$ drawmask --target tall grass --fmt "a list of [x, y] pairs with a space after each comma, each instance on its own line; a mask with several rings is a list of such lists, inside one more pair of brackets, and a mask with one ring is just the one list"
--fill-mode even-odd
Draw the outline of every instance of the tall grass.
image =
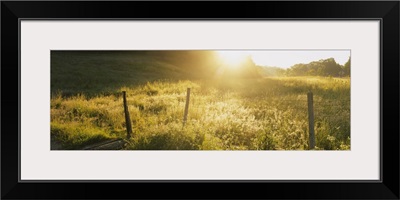
[[[122, 86], [113, 89], [108, 93], [97, 93], [89, 95], [72, 93], [65, 95], [61, 92], [53, 94], [51, 100], [51, 134], [52, 140], [64, 149], [78, 149], [84, 146], [112, 138], [125, 137], [125, 121], [121, 95], [122, 91], [127, 91], [127, 100], [133, 128], [133, 135], [125, 149], [134, 150], [297, 150], [308, 149], [307, 92], [311, 90], [314, 94], [316, 149], [333, 150], [345, 150], [350, 149], [350, 79], [314, 77], [287, 77], [283, 78], [198, 80], [159, 80], [131, 86]], [[188, 87], [192, 88], [187, 125], [182, 125], [186, 96], [186, 90]]]

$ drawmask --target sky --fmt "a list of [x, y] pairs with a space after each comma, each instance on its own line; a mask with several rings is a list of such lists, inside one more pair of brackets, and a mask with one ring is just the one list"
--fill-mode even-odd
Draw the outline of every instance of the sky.
[[346, 63], [350, 56], [350, 50], [267, 50], [245, 51], [229, 50], [224, 52], [229, 55], [231, 53], [237, 55], [248, 55], [252, 56], [253, 61], [258, 65], [265, 66], [272, 66], [284, 68], [289, 68], [295, 64], [302, 63], [308, 63], [313, 61], [317, 61], [321, 59], [334, 58], [336, 62], [342, 65]]

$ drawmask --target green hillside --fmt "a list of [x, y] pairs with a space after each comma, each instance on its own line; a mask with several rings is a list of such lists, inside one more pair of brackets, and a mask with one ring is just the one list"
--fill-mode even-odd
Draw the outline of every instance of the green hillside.
[[79, 93], [84, 93], [88, 95], [100, 93], [106, 94], [112, 92], [117, 88], [144, 83], [148, 81], [156, 80], [165, 78], [172, 79], [177, 79], [189, 76], [189, 73], [180, 67], [169, 63], [165, 60], [154, 56], [139, 52], [125, 52], [121, 51], [117, 52], [85, 51], [51, 51], [51, 91], [53, 95], [60, 92], [64, 95], [71, 95]]
[[[97, 94], [109, 94], [122, 87], [135, 85], [162, 79], [164, 80], [175, 81], [183, 79], [214, 79], [219, 70], [222, 65], [215, 52], [211, 51], [51, 51], [51, 91], [53, 95], [60, 93], [65, 96], [83, 93], [90, 96]], [[255, 64], [250, 62], [248, 63], [243, 63], [243, 67], [239, 69], [225, 69], [221, 77], [250, 78], [257, 76], [257, 72]]]

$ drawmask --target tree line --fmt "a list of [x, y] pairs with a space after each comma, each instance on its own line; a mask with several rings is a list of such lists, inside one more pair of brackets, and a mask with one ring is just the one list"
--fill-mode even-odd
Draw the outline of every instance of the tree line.
[[[254, 78], [262, 76], [321, 76], [344, 77], [350, 76], [350, 57], [344, 65], [341, 65], [336, 62], [334, 58], [323, 59], [304, 64], [305, 63], [299, 63], [285, 69], [279, 67], [261, 66], [256, 65], [250, 56], [248, 56], [240, 63], [240, 67], [233, 69], [226, 68], [221, 76], [231, 78], [235, 77], [242, 78]], [[126, 56], [141, 58], [151, 58], [151, 60], [164, 62], [175, 66], [188, 76], [188, 75], [199, 78], [208, 77], [212, 74], [215, 74], [221, 66], [221, 61], [215, 51], [201, 50], [192, 51], [184, 50], [164, 51], [161, 50], [157, 51], [136, 51], [116, 52], [116, 54], [126, 54]]]
[[296, 64], [287, 69], [276, 67], [263, 66], [259, 66], [261, 74], [265, 76], [321, 76], [344, 77], [350, 77], [350, 56], [348, 60], [344, 65], [338, 64], [333, 58], [323, 59], [305, 64], [303, 63]]

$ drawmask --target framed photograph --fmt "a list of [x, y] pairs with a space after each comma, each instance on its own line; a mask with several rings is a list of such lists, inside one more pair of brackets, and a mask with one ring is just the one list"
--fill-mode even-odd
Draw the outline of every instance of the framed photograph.
[[[147, 2], [125, 1], [58, 2], [54, 1], [36, 2], [2, 1], [1, 6], [2, 14], [2, 68], [1, 199], [56, 199], [189, 198], [353, 199], [399, 199], [399, 1], [334, 2], [330, 1], [280, 2], [267, 1], [245, 2]], [[146, 189], [151, 188], [156, 192], [149, 194]]]

